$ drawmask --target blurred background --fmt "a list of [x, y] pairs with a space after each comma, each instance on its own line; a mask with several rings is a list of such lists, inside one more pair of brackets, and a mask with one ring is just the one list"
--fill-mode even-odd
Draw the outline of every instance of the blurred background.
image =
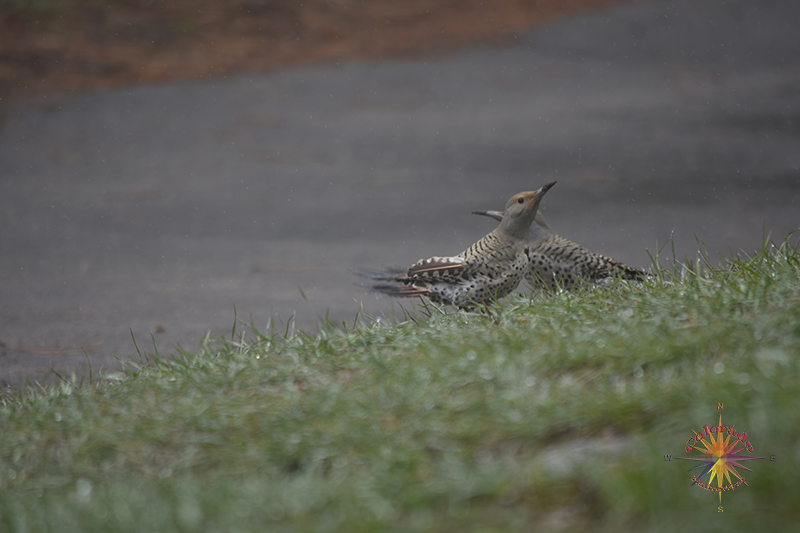
[[352, 323], [359, 312], [387, 320], [403, 315], [397, 302], [367, 294], [349, 270], [360, 267], [407, 266], [423, 257], [457, 254], [493, 228], [490, 220], [469, 215], [475, 209], [501, 209], [511, 195], [557, 179], [541, 206], [555, 232], [640, 269], [663, 247], [663, 261], [695, 259], [704, 247], [713, 261], [761, 248], [766, 235], [779, 242], [800, 225], [800, 36], [792, 22], [800, 19], [800, 4], [792, 0], [576, 1], [244, 1], [0, 0], [0, 314], [0, 387], [53, 379], [51, 372], [113, 371], [140, 351], [173, 353], [178, 345], [192, 351], [206, 334], [230, 334], [235, 316], [262, 329], [270, 324], [313, 331], [321, 319]]
[[512, 38], [511, 32], [583, 10], [618, 4], [626, 0], [500, 0], [489, 2], [474, 0], [302, 0], [15, 0], [0, 0], [0, 93], [28, 94], [42, 90], [71, 90], [185, 79], [196, 79], [265, 71], [292, 65], [356, 59], [389, 59], [423, 54], [477, 42], [500, 43]]

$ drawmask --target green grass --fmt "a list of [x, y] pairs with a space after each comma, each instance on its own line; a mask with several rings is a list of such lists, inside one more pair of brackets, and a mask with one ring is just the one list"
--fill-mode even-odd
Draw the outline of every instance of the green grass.
[[[789, 531], [800, 522], [798, 464], [800, 445], [800, 251], [787, 240], [778, 246], [768, 243], [751, 257], [730, 259], [723, 268], [686, 264], [667, 270], [654, 263], [652, 280], [639, 284], [620, 283], [568, 293], [506, 299], [488, 314], [445, 313], [425, 306], [398, 325], [362, 318], [353, 327], [323, 324], [318, 334], [235, 331], [227, 339], [205, 339], [196, 352], [174, 358], [151, 356], [149, 362], [83, 386], [68, 378], [57, 386], [5, 395], [0, 406], [0, 531], [160, 531], [666, 531]], [[719, 402], [724, 423], [747, 433], [755, 454], [768, 459], [748, 462], [748, 486], [723, 494], [721, 514], [717, 495], [691, 486], [690, 462], [663, 458], [689, 455], [684, 447], [692, 432], [717, 422]]]

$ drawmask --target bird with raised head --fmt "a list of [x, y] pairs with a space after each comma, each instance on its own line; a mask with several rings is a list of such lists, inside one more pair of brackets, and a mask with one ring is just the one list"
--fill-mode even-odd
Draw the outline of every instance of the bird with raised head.
[[433, 302], [467, 308], [485, 304], [505, 296], [513, 291], [524, 277], [528, 266], [527, 248], [529, 232], [544, 194], [556, 183], [552, 182], [535, 191], [518, 193], [510, 199], [497, 228], [461, 253], [453, 256], [433, 257], [420, 260], [405, 271], [394, 269], [379, 271], [356, 271], [357, 274], [379, 282], [369, 285], [369, 290], [396, 297], [425, 296]]
[[[526, 284], [536, 290], [546, 287], [551, 290], [570, 290], [583, 282], [597, 283], [608, 278], [617, 277], [628, 280], [644, 280], [647, 274], [618, 261], [591, 251], [584, 247], [553, 232], [541, 212], [537, 212], [534, 221], [530, 226], [528, 244], [529, 265], [524, 278]], [[473, 214], [484, 215], [501, 222], [505, 217], [504, 211], [474, 211]]]

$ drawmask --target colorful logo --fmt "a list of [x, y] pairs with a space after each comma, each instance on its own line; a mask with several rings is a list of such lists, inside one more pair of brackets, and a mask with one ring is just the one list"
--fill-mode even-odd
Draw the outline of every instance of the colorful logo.
[[[692, 486], [697, 486], [705, 490], [718, 493], [719, 503], [718, 512], [722, 512], [722, 492], [731, 492], [743, 485], [748, 486], [746, 475], [742, 475], [737, 469], [753, 472], [750, 468], [743, 466], [741, 462], [765, 458], [752, 455], [754, 447], [748, 436], [747, 431], [739, 432], [732, 426], [723, 426], [721, 413], [716, 426], [704, 426], [699, 433], [693, 430], [694, 436], [689, 438], [685, 446], [687, 452], [695, 451], [699, 454], [683, 457], [676, 457], [676, 459], [695, 461], [699, 463], [687, 471], [700, 471], [692, 476]], [[664, 455], [665, 461], [671, 461], [673, 455]], [[723, 403], [717, 403], [717, 409], [723, 409]], [[770, 462], [775, 461], [775, 455], [770, 455]]]
[[[747, 486], [747, 477], [739, 474], [736, 468], [752, 472], [740, 462], [764, 458], [745, 454], [744, 452], [752, 453], [754, 449], [747, 435], [747, 431], [740, 433], [733, 427], [723, 426], [720, 413], [717, 426], [704, 426], [701, 433], [693, 431], [694, 437], [689, 438], [686, 444], [686, 452], [699, 451], [699, 455], [675, 458], [701, 462], [688, 471], [702, 470], [692, 477], [693, 484], [710, 491], [717, 492], [721, 504], [723, 492], [734, 490], [743, 484]], [[703, 479], [708, 476], [707, 482]], [[737, 479], [732, 480], [731, 476]]]

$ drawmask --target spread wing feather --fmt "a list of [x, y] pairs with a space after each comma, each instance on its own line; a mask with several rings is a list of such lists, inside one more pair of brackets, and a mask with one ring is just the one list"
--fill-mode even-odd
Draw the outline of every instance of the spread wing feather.
[[395, 267], [387, 268], [383, 270], [358, 270], [353, 272], [362, 277], [381, 282], [366, 285], [369, 291], [395, 297], [413, 297], [427, 294], [430, 287], [438, 283], [458, 283], [469, 279], [475, 275], [482, 263], [478, 262], [468, 263], [464, 258], [456, 256], [448, 257], [436, 257], [422, 259], [406, 270]]
[[409, 279], [423, 279], [430, 278], [445, 279], [462, 275], [465, 269], [469, 267], [463, 258], [455, 256], [456, 257], [433, 257], [428, 259], [420, 260], [409, 268], [406, 275]]

